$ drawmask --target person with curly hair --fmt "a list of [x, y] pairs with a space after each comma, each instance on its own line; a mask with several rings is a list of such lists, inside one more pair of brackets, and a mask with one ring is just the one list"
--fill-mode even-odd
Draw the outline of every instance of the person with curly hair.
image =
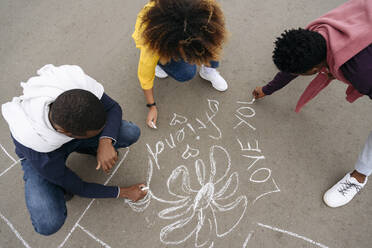
[[[352, 102], [365, 94], [372, 99], [372, 9], [372, 1], [356, 0], [351, 0], [322, 16], [309, 24], [306, 29], [299, 28], [285, 31], [275, 42], [275, 48], [273, 54], [274, 63], [280, 71], [271, 82], [262, 87], [256, 87], [252, 94], [256, 99], [265, 97], [284, 87], [299, 75], [317, 75], [309, 85], [298, 101], [296, 108], [296, 112], [300, 111], [303, 106], [312, 99], [334, 79], [341, 81], [348, 85], [346, 93], [348, 102]], [[360, 155], [353, 171], [349, 173], [324, 194], [323, 200], [329, 207], [338, 207], [349, 203], [353, 198], [365, 185], [368, 177], [372, 172], [372, 133], [371, 131], [364, 148]]]
[[169, 75], [177, 81], [184, 82], [191, 80], [196, 75], [197, 65], [201, 67], [199, 73], [202, 78], [211, 82], [213, 87], [219, 91], [225, 91], [228, 87], [227, 83], [216, 69], [219, 65], [219, 60], [222, 48], [226, 38], [225, 22], [223, 13], [218, 3], [213, 0], [151, 0], [139, 13], [137, 19], [134, 32], [132, 36], [136, 44], [136, 47], [140, 49], [140, 57], [138, 67], [138, 77], [146, 99], [149, 110], [146, 121], [147, 125], [152, 128], [156, 128], [157, 117], [158, 113], [153, 92], [154, 80], [155, 76], [159, 78], [165, 78]]

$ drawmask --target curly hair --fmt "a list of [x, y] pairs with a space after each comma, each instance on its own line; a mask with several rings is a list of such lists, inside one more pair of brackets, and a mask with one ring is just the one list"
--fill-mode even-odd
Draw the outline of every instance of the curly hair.
[[223, 13], [219, 5], [213, 0], [151, 0], [155, 2], [155, 6], [149, 9], [144, 15], [142, 24], [144, 28], [142, 35], [146, 44], [152, 50], [158, 53], [161, 63], [166, 63], [173, 59], [176, 61], [182, 59], [186, 62], [199, 65], [206, 64], [213, 60], [218, 60], [224, 43], [226, 38], [225, 22]]
[[88, 91], [80, 89], [74, 89], [66, 91], [57, 97], [55, 101], [51, 104], [50, 109], [51, 120], [65, 130], [76, 136], [85, 136], [87, 131], [101, 129], [105, 125], [106, 119], [106, 113], [103, 105], [99, 99], [95, 95]]
[[275, 42], [275, 48], [273, 54], [273, 60], [278, 69], [284, 72], [300, 74], [304, 73], [316, 66], [326, 59], [327, 53], [327, 49], [326, 40], [317, 32], [300, 28], [298, 29], [285, 30]]

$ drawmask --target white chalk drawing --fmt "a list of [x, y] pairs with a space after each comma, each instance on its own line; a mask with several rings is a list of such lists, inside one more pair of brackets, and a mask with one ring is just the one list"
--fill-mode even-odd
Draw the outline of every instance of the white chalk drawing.
[[23, 160], [21, 159], [19, 159], [17, 160], [9, 154], [9, 153], [4, 147], [1, 143], [0, 146], [0, 148], [7, 156], [13, 163], [7, 168], [4, 171], [0, 172], [0, 177], [4, 175], [11, 169], [21, 161]]
[[[203, 160], [199, 158], [200, 150], [193, 145], [187, 143], [180, 158], [187, 161], [194, 159], [194, 167], [196, 178], [190, 178], [189, 168], [181, 164], [172, 171], [166, 183], [167, 190], [171, 200], [158, 197], [151, 189], [151, 180], [155, 169], [159, 170], [163, 169], [159, 162], [160, 156], [166, 152], [182, 145], [187, 135], [191, 135], [200, 140], [199, 130], [212, 128], [217, 130], [217, 135], [206, 135], [213, 140], [218, 140], [222, 138], [222, 131], [213, 120], [220, 108], [219, 102], [214, 100], [208, 100], [208, 110], [205, 114], [208, 121], [203, 121], [195, 117], [196, 127], [192, 125], [189, 118], [180, 114], [175, 114], [171, 117], [170, 126], [179, 128], [174, 134], [170, 132], [169, 137], [156, 142], [154, 146], [146, 144], [149, 155], [148, 160], [148, 174], [146, 182], [150, 189], [145, 198], [137, 202], [125, 201], [135, 212], [143, 212], [148, 208], [152, 200], [171, 205], [158, 213], [159, 219], [171, 221], [161, 229], [159, 238], [162, 243], [168, 245], [177, 245], [194, 238], [195, 247], [213, 247], [217, 239], [230, 234], [239, 224], [244, 217], [248, 206], [247, 196], [239, 193], [239, 177], [238, 172], [231, 172], [231, 158], [227, 150], [219, 145], [211, 145], [209, 155], [210, 165], [206, 166]], [[247, 180], [252, 183], [272, 183], [274, 189], [256, 196], [252, 204], [270, 194], [281, 191], [272, 177], [272, 170], [268, 168], [254, 168], [260, 160], [265, 159], [257, 139], [252, 143], [245, 141], [241, 138], [236, 138], [242, 155], [248, 162], [246, 169], [250, 175]], [[251, 118], [256, 114], [252, 107], [247, 106], [250, 102], [237, 102], [242, 105], [238, 107], [235, 114], [239, 115], [243, 118]], [[224, 213], [224, 225], [221, 225], [220, 213]], [[193, 188], [190, 181], [196, 181], [199, 187]], [[252, 235], [252, 232], [247, 239], [246, 245]], [[234, 128], [242, 127], [243, 122]], [[224, 168], [222, 173], [216, 172]], [[233, 217], [228, 215], [233, 213]]]
[[183, 116], [176, 113], [175, 114], [174, 112], [173, 117], [170, 123], [170, 126], [174, 126], [178, 124], [183, 124], [187, 122], [188, 120], [187, 118]]
[[83, 227], [79, 224], [76, 226], [78, 227], [87, 234], [88, 234], [88, 236], [95, 240], [98, 243], [103, 247], [106, 248], [111, 248], [111, 247], [101, 240], [95, 236], [85, 228]]
[[[185, 124], [187, 125], [187, 128], [188, 126], [190, 130], [196, 135], [197, 134], [195, 130], [191, 124], [189, 123]], [[200, 140], [200, 136], [196, 136], [196, 139], [199, 140]]]
[[1, 213], [0, 212], [0, 217], [4, 222], [5, 220], [5, 222], [11, 230], [22, 243], [26, 248], [30, 248], [29, 244], [26, 242], [20, 234], [15, 228], [11, 222]]
[[[256, 197], [252, 204], [254, 204], [265, 196], [267, 196], [271, 194], [281, 192], [276, 182], [272, 176], [272, 169], [262, 167], [254, 170], [249, 177], [249, 181], [253, 183], [267, 183], [271, 178], [271, 182], [273, 186], [273, 190], [264, 193]], [[262, 153], [262, 151], [259, 147], [258, 140], [255, 140], [255, 146], [252, 146], [250, 142], [246, 142], [246, 147], [241, 140], [242, 139], [237, 138], [237, 142], [239, 146], [242, 153], [241, 156], [246, 158], [250, 160], [247, 166], [246, 170], [249, 171], [253, 170], [253, 169], [259, 161], [265, 159], [265, 157]], [[233, 129], [236, 129], [244, 124], [251, 130], [255, 131], [256, 129], [253, 125], [248, 122], [250, 117], [251, 118], [255, 116], [255, 110], [248, 105], [253, 105], [254, 101], [254, 100], [248, 102], [244, 102], [238, 101], [237, 104], [240, 105], [236, 110], [235, 115], [239, 121], [239, 123], [235, 125]], [[295, 233], [274, 227], [260, 223], [255, 223], [259, 226], [265, 228], [301, 239], [314, 245], [316, 245], [322, 248], [328, 248], [327, 246]], [[249, 233], [243, 244], [242, 248], [247, 248], [248, 244], [254, 233], [253, 229]]]
[[255, 151], [260, 153], [262, 152], [260, 148], [259, 150], [258, 144], [258, 140], [255, 140], [256, 148], [252, 148], [251, 144], [248, 141], [247, 143], [247, 147], [245, 148], [243, 144], [238, 137], [237, 140], [240, 146], [242, 152], [243, 151]]
[[148, 145], [150, 144], [146, 144], [148, 152], [151, 154], [155, 162], [158, 169], [160, 170], [160, 167], [158, 161], [158, 155], [159, 155], [163, 152], [164, 148], [164, 143], [162, 141], [158, 141], [155, 146], [156, 148], [155, 152], [153, 152], [150, 146]]
[[13, 162], [13, 163], [17, 162], [15, 158], [12, 157], [9, 153], [4, 147], [1, 143], [0, 146], [1, 150], [3, 150], [3, 151]]
[[[146, 144], [147, 150], [153, 159], [158, 170], [161, 169], [159, 163], [159, 156], [168, 149], [174, 149], [183, 144], [183, 143], [187, 135], [189, 135], [186, 130], [190, 130], [190, 133], [194, 136], [196, 140], [200, 140], [200, 136], [196, 130], [208, 129], [208, 124], [216, 130], [216, 135], [208, 134], [208, 137], [214, 140], [220, 140], [222, 137], [222, 133], [220, 129], [214, 121], [215, 116], [219, 113], [219, 102], [215, 100], [208, 99], [208, 111], [205, 112], [206, 121], [203, 121], [198, 118], [195, 118], [195, 122], [199, 125], [195, 129], [191, 123], [190, 123], [188, 118], [180, 114], [173, 113], [173, 116], [170, 122], [170, 126], [179, 127], [177, 131], [168, 135], [170, 136], [158, 141], [153, 148], [150, 144]], [[185, 153], [185, 157], [189, 158], [190, 154], [187, 155], [191, 148], [189, 143], [184, 149], [189, 151]], [[195, 155], [196, 151], [192, 149], [192, 154]]]
[[[218, 140], [222, 138], [222, 133], [220, 129], [215, 123], [213, 120], [219, 111], [219, 102], [215, 100], [212, 100], [208, 99], [208, 105], [209, 111], [205, 112], [206, 120], [205, 122], [204, 122], [198, 118], [195, 118], [195, 120], [198, 124], [197, 130], [203, 129], [207, 129], [207, 124], [211, 124], [216, 130], [217, 131], [217, 135], [209, 135], [209, 137], [215, 140]], [[190, 129], [192, 133], [196, 135], [195, 137], [198, 141], [200, 138], [195, 129], [190, 122], [188, 118], [182, 115], [173, 112], [173, 116], [170, 122], [170, 126], [180, 126], [184, 124]], [[184, 129], [180, 129], [181, 133], [176, 134], [178, 142], [182, 142], [184, 137], [185, 133]]]
[[234, 115], [235, 115], [239, 122], [232, 128], [235, 129], [239, 127], [244, 124], [249, 128], [255, 131], [256, 129], [253, 125], [248, 122], [248, 118], [249, 119], [255, 116], [256, 114], [255, 110], [251, 107], [247, 105], [249, 105], [253, 104], [254, 101], [253, 100], [250, 102], [243, 102], [239, 101], [236, 103], [242, 105], [236, 111]]
[[199, 124], [201, 125], [197, 128], [200, 129], [206, 129], [207, 128], [205, 124], [200, 120], [198, 118], [195, 119], [198, 123]]
[[179, 143], [183, 142], [183, 141], [185, 137], [185, 132], [184, 128], [182, 128], [176, 132], [176, 138]]
[[0, 173], [0, 177], [4, 175], [11, 169], [21, 161], [23, 160], [21, 159], [18, 160], [13, 163], [6, 169], [2, 172]]
[[[265, 159], [265, 157], [266, 156], [262, 155], [262, 151], [263, 150], [259, 149], [258, 143], [258, 140], [255, 140], [256, 147], [254, 149], [249, 142], [247, 142], [247, 146], [245, 148], [242, 142], [241, 142], [239, 138], [237, 138], [237, 142], [238, 142], [242, 152], [244, 152], [245, 153], [240, 155], [251, 160], [251, 164], [250, 162], [247, 167], [247, 171], [248, 171], [259, 161]], [[247, 154], [247, 152], [254, 152], [257, 154]]]
[[[220, 129], [215, 123], [213, 120], [213, 119], [217, 114], [219, 110], [219, 102], [215, 100], [212, 100], [208, 99], [208, 103], [209, 109], [210, 110], [212, 114], [211, 115], [207, 112], [205, 113], [207, 118], [207, 123], [213, 124], [212, 125], [215, 129], [216, 127], [217, 133], [218, 131], [218, 136], [215, 136], [209, 135], [209, 137], [215, 140], [218, 140], [222, 138], [222, 133]], [[199, 119], [198, 123], [200, 121]]]
[[[74, 224], [72, 228], [62, 242], [62, 243], [59, 244], [58, 248], [60, 248], [64, 247], [64, 246], [71, 236], [74, 231], [79, 227], [81, 228], [80, 222], [96, 199], [92, 199], [79, 217], [75, 224]], [[110, 182], [112, 178], [116, 173], [118, 169], [119, 169], [126, 158], [129, 152], [129, 148], [126, 148], [126, 151], [122, 158], [107, 180], [105, 181], [104, 185], [106, 185]], [[99, 241], [95, 239], [95, 241], [96, 241], [102, 245]], [[91, 238], [92, 236], [88, 234]]]
[[[210, 241], [210, 237], [199, 237], [199, 232], [201, 232], [202, 228], [207, 229], [208, 236], [212, 236], [211, 235], [213, 229], [217, 237], [222, 237], [230, 233], [239, 223], [243, 217], [247, 207], [248, 202], [246, 196], [241, 195], [233, 199], [237, 192], [239, 183], [238, 174], [235, 172], [228, 176], [231, 168], [231, 158], [227, 151], [221, 146], [212, 146], [210, 149], [210, 169], [208, 174], [203, 160], [199, 159], [195, 161], [195, 169], [198, 182], [201, 185], [199, 190], [192, 189], [190, 185], [190, 175], [187, 167], [182, 165], [177, 167], [172, 173], [168, 179], [167, 186], [169, 194], [181, 199], [183, 199], [183, 203], [165, 209], [159, 212], [158, 216], [163, 219], [172, 220], [177, 220], [161, 229], [160, 240], [165, 244], [181, 244], [195, 234], [195, 246], [200, 247], [205, 246]], [[220, 221], [216, 215], [217, 212], [221, 212], [240, 211], [240, 216], [228, 227], [223, 229], [219, 226]], [[173, 239], [171, 234], [184, 227], [193, 222], [192, 219], [197, 219], [195, 227], [181, 239]], [[226, 158], [227, 164], [222, 164], [215, 160], [215, 152], [222, 152]], [[182, 180], [182, 187], [183, 195], [174, 192], [178, 186], [174, 183], [180, 176]], [[223, 168], [226, 170], [220, 178], [216, 178], [216, 170]], [[226, 193], [234, 181], [235, 185], [231, 193], [227, 194]], [[225, 205], [218, 202], [222, 200], [231, 200]], [[210, 211], [212, 217], [206, 212]], [[240, 205], [241, 209], [237, 210]]]
[[182, 155], [182, 158], [186, 160], [191, 157], [194, 158], [198, 156], [199, 154], [199, 150], [195, 148], [196, 149], [192, 148], [191, 148], [189, 144], [188, 143], [186, 149]]
[[[264, 183], [271, 179], [274, 189], [270, 191], [264, 193], [256, 197], [252, 204], [254, 204], [259, 200], [265, 196], [267, 196], [271, 194], [280, 192], [280, 190], [277, 184], [272, 176], [272, 170], [268, 168], [258, 168], [251, 174], [249, 180], [254, 183]], [[237, 141], [242, 152], [241, 156], [242, 156], [250, 160], [250, 162], [248, 165], [246, 170], [249, 171], [255, 166], [258, 161], [265, 159], [265, 155], [262, 155], [262, 151], [259, 147], [258, 140], [255, 140], [255, 147], [252, 147], [251, 143], [246, 141], [247, 145], [245, 147], [242, 142], [238, 137]], [[263, 174], [263, 176], [266, 172], [266, 177], [261, 178], [257, 175]], [[250, 154], [253, 152], [255, 154]]]
[[280, 190], [274, 179], [272, 177], [272, 182], [275, 187], [275, 189], [271, 191], [266, 192], [256, 197], [254, 201], [253, 202], [254, 205], [256, 202], [257, 201], [263, 197], [269, 195], [269, 194], [278, 193], [280, 192]]
[[250, 240], [254, 232], [255, 231], [251, 231], [248, 235], [244, 243], [243, 244], [242, 248], [247, 248], [248, 243]]
[[174, 126], [178, 124], [183, 124], [187, 122], [188, 120], [187, 118], [181, 115], [175, 113], [174, 112], [173, 117], [170, 123], [170, 126]]
[[329, 247], [325, 245], [315, 241], [311, 239], [298, 234], [293, 232], [284, 230], [279, 228], [270, 226], [265, 224], [259, 223], [257, 223], [258, 226], [271, 230], [277, 232], [285, 234], [296, 238], [299, 239], [303, 240], [313, 245], [315, 245], [322, 248], [329, 248]]
[[[256, 170], [251, 174], [250, 179], [250, 181], [256, 183], [263, 183], [267, 181], [271, 177], [271, 173], [272, 173], [270, 169], [266, 168], [260, 168]], [[254, 176], [258, 173], [260, 172], [263, 171], [267, 172], [267, 176], [263, 179], [254, 179]]]

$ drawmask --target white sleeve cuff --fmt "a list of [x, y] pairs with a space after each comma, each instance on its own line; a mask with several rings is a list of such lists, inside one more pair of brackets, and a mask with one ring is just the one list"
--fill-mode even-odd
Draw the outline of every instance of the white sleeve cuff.
[[119, 198], [120, 194], [120, 187], [118, 187], [118, 193], [116, 198]]

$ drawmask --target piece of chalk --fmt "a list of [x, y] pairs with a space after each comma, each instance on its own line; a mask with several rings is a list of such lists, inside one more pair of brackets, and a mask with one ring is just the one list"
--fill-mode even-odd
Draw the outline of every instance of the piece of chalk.
[[143, 191], [148, 190], [149, 190], [149, 187], [144, 187], [140, 189]]
[[253, 104], [256, 100], [255, 96], [252, 100], [252, 102]]
[[152, 128], [157, 129], [156, 124], [155, 126], [154, 122], [151, 122]]

